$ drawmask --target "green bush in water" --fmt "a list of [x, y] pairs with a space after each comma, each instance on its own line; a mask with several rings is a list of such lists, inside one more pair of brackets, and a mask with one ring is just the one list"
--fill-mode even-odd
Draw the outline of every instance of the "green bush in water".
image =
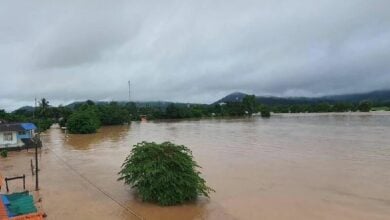
[[96, 112], [95, 112], [91, 110], [81, 110], [73, 113], [69, 118], [66, 125], [70, 133], [83, 134], [95, 133], [100, 126], [100, 122]]
[[268, 107], [263, 107], [261, 110], [261, 117], [268, 118], [272, 115], [271, 114], [270, 111]]
[[372, 107], [372, 103], [368, 101], [364, 101], [360, 102], [358, 106], [358, 110], [361, 112], [368, 112], [370, 111]]
[[154, 202], [164, 206], [180, 204], [184, 202], [194, 200], [201, 195], [208, 197], [210, 192], [215, 191], [207, 186], [205, 180], [200, 177], [200, 172], [195, 169], [200, 168], [193, 159], [192, 152], [186, 147], [182, 145], [176, 145], [170, 142], [166, 142], [159, 144], [152, 142], [143, 142], [135, 145], [130, 154], [122, 165], [122, 169], [119, 173], [120, 177], [118, 180], [124, 180], [126, 184], [130, 185], [137, 190], [143, 201]]
[[6, 158], [8, 155], [8, 151], [4, 149], [5, 150], [1, 150], [0, 152], [0, 156], [4, 158]]

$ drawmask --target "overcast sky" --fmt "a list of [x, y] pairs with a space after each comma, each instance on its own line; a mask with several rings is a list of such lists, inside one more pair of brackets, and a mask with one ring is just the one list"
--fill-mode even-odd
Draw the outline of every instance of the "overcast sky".
[[52, 104], [67, 103], [76, 100], [128, 100], [127, 80], [131, 80], [132, 100], [160, 100], [210, 103], [231, 92], [239, 91], [263, 95], [292, 96], [314, 96], [358, 92], [390, 88], [390, 0], [384, 0], [306, 0], [282, 1], [274, 0], [264, 1], [226, 0], [128, 1], [67, 0], [63, 1], [34, 1], [0, 0], [0, 107], [10, 110], [27, 104], [32, 105], [34, 98], [46, 97]]

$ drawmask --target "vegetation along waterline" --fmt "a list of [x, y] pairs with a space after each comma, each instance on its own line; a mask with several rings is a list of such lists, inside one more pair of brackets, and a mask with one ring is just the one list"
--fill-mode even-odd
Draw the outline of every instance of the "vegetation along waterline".
[[118, 125], [147, 118], [148, 120], [163, 119], [182, 119], [216, 117], [233, 117], [250, 116], [257, 113], [263, 117], [271, 117], [271, 112], [278, 113], [313, 113], [336, 112], [367, 112], [371, 110], [376, 110], [381, 111], [390, 109], [390, 103], [383, 93], [387, 94], [385, 91], [381, 93], [384, 98], [377, 98], [377, 93], [370, 93], [363, 95], [356, 95], [315, 98], [291, 98], [261, 97], [239, 93], [233, 93], [211, 104], [197, 104], [162, 102], [147, 102], [143, 103], [137, 102], [94, 102], [90, 100], [83, 102], [77, 102], [64, 106], [61, 105], [57, 107], [50, 105], [48, 100], [42, 98], [39, 102], [37, 107], [24, 107], [16, 110], [10, 113], [0, 110], [0, 120], [4, 120], [8, 122], [32, 122], [36, 124], [40, 131], [44, 131], [50, 127], [53, 123], [58, 123], [63, 127], [67, 127], [70, 133], [78, 133], [82, 134], [95, 133], [100, 126], [109, 125]]

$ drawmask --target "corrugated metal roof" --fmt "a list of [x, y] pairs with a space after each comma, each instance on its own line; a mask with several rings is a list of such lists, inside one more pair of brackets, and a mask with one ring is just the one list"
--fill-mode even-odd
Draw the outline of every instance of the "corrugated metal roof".
[[30, 123], [21, 123], [21, 125], [24, 129], [29, 130], [35, 130], [38, 128], [34, 125], [36, 124]]
[[15, 123], [13, 124], [8, 123], [4, 124], [0, 124], [0, 132], [13, 131], [25, 131], [25, 130], [21, 125], [20, 123]]
[[0, 132], [9, 131], [24, 131], [31, 130], [35, 130], [38, 128], [32, 123], [3, 123], [1, 124], [0, 125]]
[[31, 194], [30, 196], [28, 192], [23, 192], [19, 193], [16, 193], [5, 195], [9, 201], [10, 204], [6, 207], [8, 214], [9, 217], [23, 215], [37, 212], [37, 208], [35, 206], [33, 197]]
[[22, 196], [19, 198], [14, 200], [10, 200], [10, 205], [8, 206], [9, 212], [15, 214], [16, 216], [21, 215], [23, 215], [37, 212], [37, 208], [35, 207], [33, 197], [30, 195], [24, 195], [26, 196]]

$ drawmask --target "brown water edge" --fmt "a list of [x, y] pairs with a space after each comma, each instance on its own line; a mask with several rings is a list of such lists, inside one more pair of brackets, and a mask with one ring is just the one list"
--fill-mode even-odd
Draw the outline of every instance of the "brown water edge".
[[[134, 123], [130, 126], [120, 126], [104, 127], [95, 135], [65, 135], [59, 128], [51, 128], [43, 137], [44, 147], [40, 156], [41, 166], [41, 189], [42, 205], [50, 219], [136, 219], [140, 216], [146, 219], [321, 219], [390, 219], [390, 136], [390, 115], [386, 113], [370, 113], [372, 114], [279, 115], [267, 120], [259, 118], [162, 122]], [[202, 167], [203, 176], [217, 192], [211, 195], [211, 200], [202, 198], [195, 203], [172, 207], [163, 207], [140, 202], [129, 188], [116, 180], [120, 166], [134, 144], [143, 140], [159, 142], [169, 140], [179, 144], [184, 144], [191, 148], [196, 159]], [[8, 158], [0, 159], [0, 170], [5, 176], [28, 173], [28, 188], [33, 190], [33, 181], [30, 170], [30, 159], [34, 154], [24, 152], [11, 152]], [[11, 184], [11, 190], [20, 190], [21, 184]]]

